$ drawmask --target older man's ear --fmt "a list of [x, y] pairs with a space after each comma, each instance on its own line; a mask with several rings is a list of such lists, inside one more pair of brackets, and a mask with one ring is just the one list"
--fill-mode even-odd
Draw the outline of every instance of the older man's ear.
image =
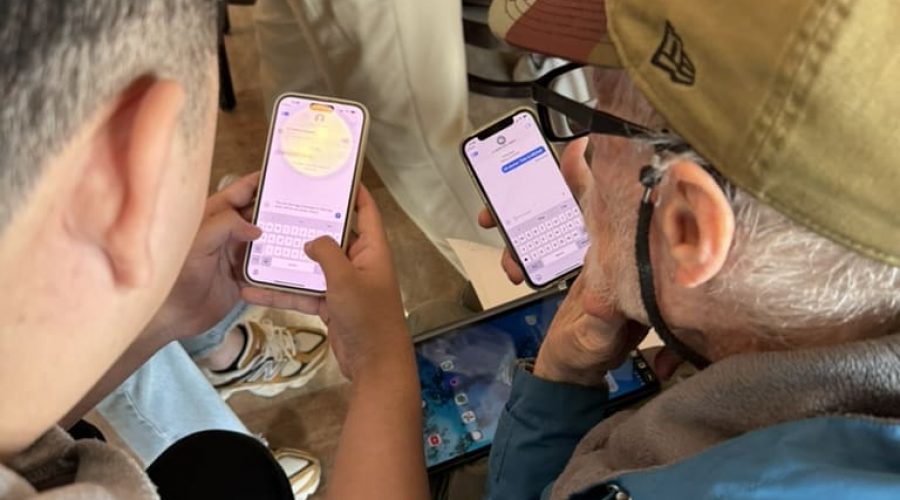
[[667, 172], [665, 181], [661, 187], [659, 202], [654, 215], [654, 227], [662, 233], [661, 245], [665, 247], [665, 260], [669, 274], [680, 287], [693, 288], [708, 282], [721, 270], [726, 260], [734, 235], [734, 215], [730, 205], [722, 190], [711, 175], [695, 162], [683, 160], [671, 166]]

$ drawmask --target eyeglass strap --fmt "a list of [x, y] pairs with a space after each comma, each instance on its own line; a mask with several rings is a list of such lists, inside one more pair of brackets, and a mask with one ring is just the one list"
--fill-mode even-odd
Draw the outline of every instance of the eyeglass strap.
[[654, 205], [650, 198], [653, 190], [659, 183], [662, 178], [662, 171], [648, 165], [642, 168], [640, 175], [640, 182], [645, 188], [640, 204], [635, 248], [641, 296], [650, 323], [665, 344], [673, 349], [678, 355], [699, 369], [703, 369], [711, 363], [698, 353], [684, 344], [674, 336], [662, 316], [657, 301], [650, 252], [649, 237], [650, 223], [654, 209]]

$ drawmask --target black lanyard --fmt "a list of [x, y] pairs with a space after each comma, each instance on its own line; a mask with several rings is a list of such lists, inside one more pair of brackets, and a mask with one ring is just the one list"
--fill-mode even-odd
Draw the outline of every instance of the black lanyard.
[[685, 360], [689, 362], [699, 369], [707, 367], [710, 363], [707, 359], [683, 343], [675, 337], [662, 317], [657, 301], [650, 255], [649, 235], [651, 218], [654, 210], [654, 205], [650, 198], [653, 190], [659, 183], [662, 178], [661, 172], [652, 166], [648, 165], [641, 169], [640, 180], [645, 189], [640, 204], [635, 249], [641, 296], [650, 323], [665, 344], [672, 349]]

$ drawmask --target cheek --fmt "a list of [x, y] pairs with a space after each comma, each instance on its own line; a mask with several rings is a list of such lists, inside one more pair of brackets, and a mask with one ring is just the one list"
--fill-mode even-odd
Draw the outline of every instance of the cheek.
[[[633, 303], [639, 292], [634, 261], [634, 236], [640, 192], [640, 185], [628, 176], [634, 169], [619, 166], [607, 168], [605, 172], [595, 172], [594, 190], [588, 196], [585, 213], [592, 244], [585, 261], [585, 274], [591, 287], [599, 292], [608, 294], [615, 302], [616, 309], [634, 319]], [[616, 170], [619, 174], [609, 174]]]

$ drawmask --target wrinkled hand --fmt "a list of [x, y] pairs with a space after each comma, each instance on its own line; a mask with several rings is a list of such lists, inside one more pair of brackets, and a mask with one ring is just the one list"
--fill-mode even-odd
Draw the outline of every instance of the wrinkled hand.
[[614, 309], [613, 305], [597, 290], [593, 290], [585, 286], [585, 274], [581, 274], [575, 281], [554, 317], [536, 360], [534, 375], [548, 380], [593, 386], [601, 384], [606, 372], [619, 366], [625, 361], [630, 351], [637, 347], [648, 331], [647, 327], [628, 319]]
[[[585, 283], [585, 273], [576, 279], [556, 314], [540, 350], [535, 367], [535, 375], [549, 380], [586, 385], [600, 385], [608, 370], [618, 367], [646, 334], [648, 328], [628, 320], [616, 310], [609, 297], [603, 296], [603, 291], [590, 289]], [[589, 138], [582, 138], [569, 144], [561, 155], [561, 172], [574, 196], [579, 200], [591, 186], [593, 179], [585, 154]], [[506, 248], [502, 257], [501, 264], [510, 280], [517, 284], [524, 280], [524, 272]], [[486, 228], [496, 227], [496, 223], [486, 209], [479, 214], [478, 223]]]
[[[581, 196], [588, 190], [593, 180], [589, 167], [584, 157], [589, 138], [585, 137], [571, 142], [564, 150], [561, 157], [561, 171], [566, 182], [576, 199], [580, 200]], [[512, 283], [519, 284], [524, 281], [525, 275], [520, 265], [512, 255], [508, 248], [504, 248], [501, 260], [501, 266]], [[496, 227], [496, 222], [488, 209], [484, 207], [478, 215], [478, 224], [487, 230]]]
[[240, 299], [241, 266], [243, 253], [246, 243], [260, 237], [261, 231], [247, 220], [260, 175], [256, 173], [241, 178], [208, 199], [201, 224], [180, 274], [165, 303], [146, 330], [154, 330], [173, 339], [188, 337], [199, 334], [213, 326], [231, 310]]
[[361, 186], [356, 205], [356, 218], [358, 237], [351, 244], [347, 256], [332, 238], [322, 237], [308, 243], [305, 249], [310, 258], [321, 265], [326, 279], [327, 291], [324, 297], [310, 297], [257, 288], [244, 288], [243, 295], [248, 302], [266, 306], [297, 310], [311, 314], [318, 314], [328, 327], [329, 339], [343, 374], [351, 380], [357, 380], [357, 374], [384, 366], [389, 366], [402, 358], [404, 363], [411, 359], [412, 344], [404, 319], [400, 294], [393, 267], [392, 256], [375, 202], [367, 190]]

